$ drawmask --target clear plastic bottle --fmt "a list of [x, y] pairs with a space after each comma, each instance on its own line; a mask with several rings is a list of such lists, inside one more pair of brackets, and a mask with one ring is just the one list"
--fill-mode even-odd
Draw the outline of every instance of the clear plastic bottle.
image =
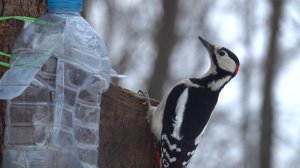
[[102, 93], [109, 87], [111, 69], [108, 57], [108, 53], [104, 43], [97, 35], [93, 28], [80, 16], [82, 5], [82, 0], [48, 0], [48, 13], [40, 18], [48, 24], [32, 24], [25, 28], [14, 44], [12, 53], [15, 57], [11, 63], [11, 67], [0, 81], [0, 99], [8, 99], [5, 117], [6, 124], [3, 157], [3, 167], [8, 168], [94, 168], [98, 167], [100, 105]]

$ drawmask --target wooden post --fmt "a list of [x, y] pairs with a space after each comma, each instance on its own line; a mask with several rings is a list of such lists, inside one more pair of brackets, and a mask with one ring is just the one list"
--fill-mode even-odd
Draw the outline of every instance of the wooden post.
[[[137, 94], [119, 87], [112, 83], [110, 87], [103, 97], [102, 104], [100, 130], [100, 168], [155, 168], [155, 158], [153, 137], [150, 132], [150, 128], [146, 118], [147, 105], [143, 105], [144, 100], [137, 97]], [[153, 102], [151, 103], [157, 104], [157, 102]]]
[[[121, 88], [112, 83], [111, 86], [107, 92], [103, 95], [101, 111], [100, 138], [100, 148], [99, 167], [104, 168], [154, 168], [155, 166], [154, 148], [149, 126], [147, 123], [146, 116], [147, 107], [143, 104], [143, 100], [137, 96], [137, 94]], [[46, 13], [46, 0], [0, 0], [0, 10], [2, 11], [1, 16], [11, 16], [16, 15], [25, 16], [38, 17]], [[10, 20], [8, 21], [0, 21], [0, 51], [10, 53], [10, 48], [19, 33], [22, 29], [23, 23], [15, 20]], [[2, 156], [4, 128], [4, 122], [5, 102], [0, 100], [0, 161], [2, 164]], [[1, 61], [9, 61], [5, 58], [0, 56]], [[0, 78], [3, 74], [3, 68], [0, 74]]]

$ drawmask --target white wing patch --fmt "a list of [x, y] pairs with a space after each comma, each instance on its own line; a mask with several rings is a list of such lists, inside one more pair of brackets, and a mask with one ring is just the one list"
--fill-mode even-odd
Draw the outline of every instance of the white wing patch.
[[207, 127], [208, 123], [207, 123], [200, 134], [198, 136], [195, 140], [195, 145], [198, 145], [200, 141], [200, 140], [202, 137]]
[[158, 140], [160, 140], [161, 136], [162, 128], [162, 120], [164, 112], [164, 110], [168, 96], [174, 87], [178, 85], [179, 84], [183, 84], [187, 86], [188, 87], [197, 87], [195, 88], [203, 87], [199, 85], [191, 82], [189, 79], [185, 79], [178, 82], [177, 84], [170, 88], [164, 96], [157, 108], [154, 108], [148, 111], [148, 119], [150, 119], [151, 125], [151, 127], [152, 131], [157, 139]]
[[168, 159], [170, 163], [177, 161], [176, 160], [176, 158], [175, 157], [171, 157], [170, 154], [165, 150], [167, 149], [163, 149], [163, 152]]
[[195, 151], [195, 150], [192, 151], [187, 153], [187, 156], [193, 156], [193, 155]]
[[176, 115], [175, 120], [173, 124], [174, 129], [172, 134], [170, 135], [173, 137], [178, 140], [181, 140], [182, 138], [180, 134], [182, 122], [183, 121], [185, 108], [188, 96], [188, 88], [186, 88], [180, 96], [177, 102], [176, 109], [175, 108], [175, 113]]
[[177, 85], [182, 83], [183, 84], [184, 84], [188, 87], [193, 87], [198, 88], [202, 86], [199, 85], [194, 83], [188, 79], [184, 79], [186, 80], [183, 80], [179, 82], [178, 83]]
[[181, 164], [184, 166], [185, 166], [189, 163], [185, 161]]
[[[175, 162], [177, 160], [176, 157], [171, 157], [169, 153], [167, 152], [166, 148], [162, 148], [162, 163], [164, 166], [165, 167], [169, 167], [169, 163]], [[171, 151], [175, 150], [177, 152], [181, 152], [181, 149], [176, 147], [178, 146], [175, 144], [171, 144], [166, 134], [163, 134], [161, 140], [162, 138], [162, 146], [165, 146], [165, 144], [167, 145], [169, 150]], [[164, 157], [168, 158], [167, 159], [166, 161]]]
[[227, 82], [231, 79], [231, 76], [227, 76], [221, 79], [219, 79], [215, 81], [213, 81], [208, 84], [208, 88], [211, 88], [212, 91], [216, 91], [218, 90]]
[[171, 144], [166, 134], [163, 134], [162, 136], [162, 140], [165, 140], [166, 144], [167, 142], [168, 147], [170, 150], [171, 151], [176, 150], [176, 152], [181, 152], [181, 148], [177, 148], [177, 145], [175, 144]]

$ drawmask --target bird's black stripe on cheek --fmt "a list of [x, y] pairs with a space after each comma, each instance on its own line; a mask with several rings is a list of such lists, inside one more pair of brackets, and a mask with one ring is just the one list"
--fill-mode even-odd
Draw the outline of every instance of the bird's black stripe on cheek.
[[212, 58], [213, 62], [216, 66], [218, 69], [219, 65], [215, 54], [216, 53], [212, 54]]

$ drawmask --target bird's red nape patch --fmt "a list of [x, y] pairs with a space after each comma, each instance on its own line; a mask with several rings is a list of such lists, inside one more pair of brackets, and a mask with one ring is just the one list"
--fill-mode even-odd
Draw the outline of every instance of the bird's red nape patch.
[[236, 65], [235, 72], [235, 74], [237, 74], [239, 69], [239, 65]]

